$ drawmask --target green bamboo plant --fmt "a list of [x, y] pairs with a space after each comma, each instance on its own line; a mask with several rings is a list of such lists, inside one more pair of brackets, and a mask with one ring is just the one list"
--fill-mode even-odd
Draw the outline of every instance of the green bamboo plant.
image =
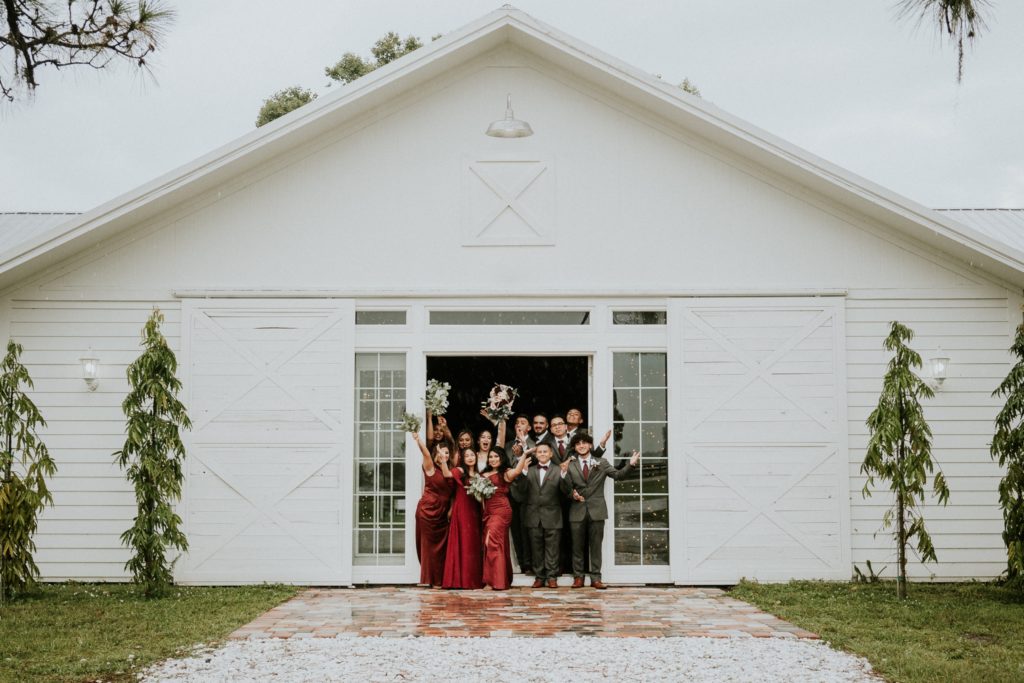
[[57, 469], [37, 431], [46, 424], [37, 407], [24, 391], [34, 386], [28, 371], [20, 361], [22, 347], [10, 339], [0, 370], [0, 440], [3, 450], [0, 454], [0, 561], [0, 601], [5, 601], [32, 588], [40, 573], [32, 555], [36, 549], [33, 537], [38, 525], [38, 516], [46, 506], [54, 503], [45, 479], [53, 476]]
[[[862, 495], [869, 497], [876, 477], [888, 483], [893, 495], [893, 504], [884, 515], [883, 528], [892, 528], [897, 548], [897, 594], [900, 599], [907, 598], [907, 546], [912, 539], [916, 539], [917, 551], [922, 562], [937, 561], [934, 545], [926, 528], [920, 505], [924, 502], [927, 479], [936, 467], [931, 452], [931, 431], [925, 419], [919, 398], [933, 398], [934, 392], [913, 372], [922, 365], [920, 355], [906, 344], [913, 338], [912, 330], [894, 320], [883, 347], [894, 354], [888, 365], [878, 403], [866, 421], [871, 436], [860, 471], [867, 476]], [[933, 477], [933, 491], [942, 505], [948, 504], [949, 490], [941, 470]]]
[[1003, 540], [1007, 548], [1007, 574], [1009, 581], [1024, 587], [1024, 423], [1024, 324], [1017, 328], [1015, 339], [1010, 350], [1018, 359], [1006, 377], [992, 395], [1005, 397], [1005, 403], [995, 419], [996, 429], [990, 449], [991, 456], [1005, 471], [998, 488], [1000, 505], [1003, 512], [1004, 523]]
[[167, 549], [174, 548], [185, 552], [188, 548], [187, 538], [179, 527], [182, 521], [171, 505], [181, 497], [185, 451], [179, 430], [192, 427], [185, 408], [177, 398], [182, 382], [176, 377], [177, 359], [159, 328], [165, 317], [155, 308], [144, 327], [142, 335], [143, 352], [126, 370], [131, 389], [121, 405], [126, 418], [126, 439], [122, 449], [113, 455], [134, 486], [137, 502], [137, 515], [132, 526], [121, 535], [122, 544], [133, 549], [134, 554], [125, 565], [147, 598], [160, 596], [173, 582], [173, 562], [168, 562]]

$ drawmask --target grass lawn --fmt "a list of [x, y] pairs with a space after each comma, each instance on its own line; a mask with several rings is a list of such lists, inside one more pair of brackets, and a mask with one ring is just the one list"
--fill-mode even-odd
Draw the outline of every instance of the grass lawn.
[[1000, 586], [980, 583], [941, 584], [909, 584], [909, 599], [904, 604], [896, 599], [895, 584], [890, 582], [867, 584], [812, 582], [796, 582], [778, 585], [743, 582], [731, 591], [732, 596], [748, 601], [801, 627], [817, 633], [836, 647], [866, 657], [877, 671], [891, 681], [924, 682], [947, 681], [1024, 682], [1024, 595]]
[[134, 681], [134, 672], [154, 662], [174, 655], [195, 644], [215, 642], [271, 607], [294, 595], [298, 589], [286, 586], [215, 587], [175, 587], [166, 598], [151, 600], [142, 599], [131, 584], [67, 584], [41, 585], [36, 593], [0, 607], [0, 682], [78, 682], [98, 680]]

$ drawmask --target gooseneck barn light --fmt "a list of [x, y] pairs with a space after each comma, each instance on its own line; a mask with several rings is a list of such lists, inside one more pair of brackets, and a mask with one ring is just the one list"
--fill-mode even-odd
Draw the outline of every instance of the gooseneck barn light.
[[529, 123], [514, 118], [511, 102], [511, 94], [507, 94], [507, 106], [504, 119], [492, 122], [486, 131], [486, 135], [499, 138], [516, 138], [525, 137], [533, 135], [533, 131]]

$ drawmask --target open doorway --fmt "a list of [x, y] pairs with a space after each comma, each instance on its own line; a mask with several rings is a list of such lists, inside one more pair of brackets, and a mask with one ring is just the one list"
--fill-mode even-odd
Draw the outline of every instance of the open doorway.
[[513, 386], [518, 390], [518, 397], [513, 406], [515, 413], [536, 414], [563, 414], [571, 408], [578, 408], [584, 413], [584, 424], [588, 424], [589, 393], [587, 356], [432, 356], [427, 358], [427, 378], [450, 383], [449, 406], [446, 417], [455, 434], [462, 429], [469, 429], [476, 433], [492, 425], [480, 415], [481, 404], [487, 397], [494, 384], [501, 383]]

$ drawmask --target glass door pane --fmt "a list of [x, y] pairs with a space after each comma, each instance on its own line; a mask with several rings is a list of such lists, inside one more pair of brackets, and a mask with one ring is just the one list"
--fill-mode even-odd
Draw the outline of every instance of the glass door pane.
[[358, 353], [356, 357], [356, 393], [354, 517], [353, 562], [357, 566], [402, 565], [405, 561], [405, 448], [406, 438], [400, 427], [406, 404], [406, 383], [405, 354]]
[[669, 504], [667, 422], [667, 370], [665, 353], [622, 352], [613, 354], [613, 424], [615, 440], [615, 465], [629, 457], [634, 449], [641, 452], [639, 471], [626, 479], [614, 482], [614, 544], [616, 565], [669, 565]]

